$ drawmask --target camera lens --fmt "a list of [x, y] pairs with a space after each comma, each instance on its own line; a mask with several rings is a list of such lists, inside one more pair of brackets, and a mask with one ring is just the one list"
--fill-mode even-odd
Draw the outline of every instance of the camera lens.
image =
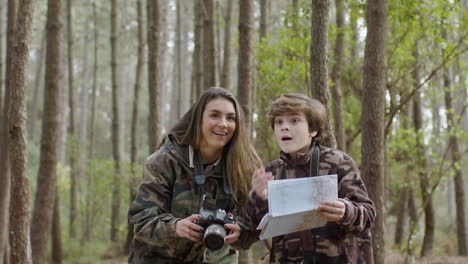
[[226, 231], [223, 226], [222, 226], [218, 224], [211, 224], [211, 225], [207, 227], [205, 232], [204, 239], [205, 246], [209, 249], [215, 251], [213, 250], [218, 250], [223, 247], [224, 243], [224, 239], [226, 236]]

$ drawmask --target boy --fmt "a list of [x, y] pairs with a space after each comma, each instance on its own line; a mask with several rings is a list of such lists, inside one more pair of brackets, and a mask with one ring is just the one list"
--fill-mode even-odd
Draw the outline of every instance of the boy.
[[[274, 237], [270, 251], [270, 263], [324, 263], [328, 264], [339, 263], [373, 263], [372, 256], [372, 249], [369, 231], [375, 218], [375, 208], [368, 195], [356, 164], [351, 157], [339, 150], [325, 147], [319, 145], [320, 137], [326, 122], [327, 115], [324, 106], [318, 101], [301, 94], [291, 93], [282, 96], [272, 102], [268, 117], [274, 131], [274, 135], [281, 149], [280, 158], [269, 163], [265, 169], [260, 169], [255, 172], [252, 179], [252, 187], [246, 209], [249, 216], [253, 220], [252, 228], [256, 227], [264, 215], [268, 212], [267, 189], [267, 180], [297, 178], [334, 174], [338, 174], [338, 201], [322, 203], [319, 212], [328, 221], [326, 225], [309, 230]], [[316, 167], [311, 160], [315, 148], [317, 165], [315, 173], [310, 169]]]

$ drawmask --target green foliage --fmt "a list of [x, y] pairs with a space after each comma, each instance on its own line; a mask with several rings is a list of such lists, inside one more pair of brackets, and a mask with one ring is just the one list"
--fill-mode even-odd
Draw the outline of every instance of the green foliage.
[[[75, 224], [78, 236], [76, 239], [70, 238], [68, 232], [69, 220], [68, 215], [70, 200], [70, 172], [69, 168], [59, 165], [57, 173], [62, 212], [62, 235], [64, 243], [64, 248], [67, 252], [66, 259], [74, 263], [92, 263], [91, 260], [104, 253], [109, 245], [109, 233], [111, 220], [112, 194], [113, 179], [115, 174], [114, 161], [108, 160], [93, 159], [88, 161], [85, 171], [79, 179], [78, 193], [80, 194], [78, 198], [78, 218]], [[128, 187], [136, 189], [136, 186], [131, 186], [128, 184], [121, 184], [120, 188], [121, 196], [120, 222], [119, 226], [120, 242], [125, 238], [127, 227], [126, 215], [131, 199], [129, 195]], [[128, 183], [129, 179], [141, 177], [141, 166], [135, 166], [132, 173], [130, 164], [126, 162], [122, 162], [121, 166], [122, 170], [122, 183]], [[87, 241], [85, 238], [85, 227], [88, 216], [91, 223], [91, 240]]]
[[271, 127], [267, 119], [267, 112], [271, 101], [282, 94], [290, 92], [300, 92], [305, 94], [309, 94], [308, 83], [309, 76], [310, 38], [310, 10], [306, 9], [294, 10], [290, 8], [285, 11], [283, 23], [287, 26], [278, 30], [278, 39], [269, 39], [257, 44], [256, 51], [256, 58], [258, 62], [256, 83], [257, 89], [257, 120], [255, 124], [257, 133], [256, 141], [260, 143], [261, 148], [257, 150], [264, 161], [268, 162], [278, 157], [279, 149], [274, 138], [272, 136]]

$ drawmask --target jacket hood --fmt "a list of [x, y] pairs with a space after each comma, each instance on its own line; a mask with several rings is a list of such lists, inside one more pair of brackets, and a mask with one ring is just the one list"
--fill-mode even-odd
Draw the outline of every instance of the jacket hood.
[[[171, 133], [167, 135], [167, 136], [164, 142], [163, 148], [170, 152], [175, 158], [185, 166], [191, 168], [195, 168], [194, 159], [194, 154], [195, 150], [194, 150], [193, 146], [186, 144], [182, 144], [180, 135], [175, 133]], [[218, 160], [213, 163], [214, 166], [218, 165], [222, 158], [221, 156]]]

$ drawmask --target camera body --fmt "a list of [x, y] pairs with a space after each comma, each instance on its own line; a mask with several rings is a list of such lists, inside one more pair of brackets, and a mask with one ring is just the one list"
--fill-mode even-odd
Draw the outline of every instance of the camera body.
[[202, 205], [199, 213], [201, 217], [197, 223], [205, 229], [204, 234], [203, 242], [207, 248], [213, 251], [218, 250], [223, 247], [224, 243], [224, 239], [229, 232], [229, 230], [224, 228], [224, 224], [234, 224], [235, 222], [234, 215], [231, 213], [226, 213], [226, 211], [222, 209], [210, 210], [205, 209]]

